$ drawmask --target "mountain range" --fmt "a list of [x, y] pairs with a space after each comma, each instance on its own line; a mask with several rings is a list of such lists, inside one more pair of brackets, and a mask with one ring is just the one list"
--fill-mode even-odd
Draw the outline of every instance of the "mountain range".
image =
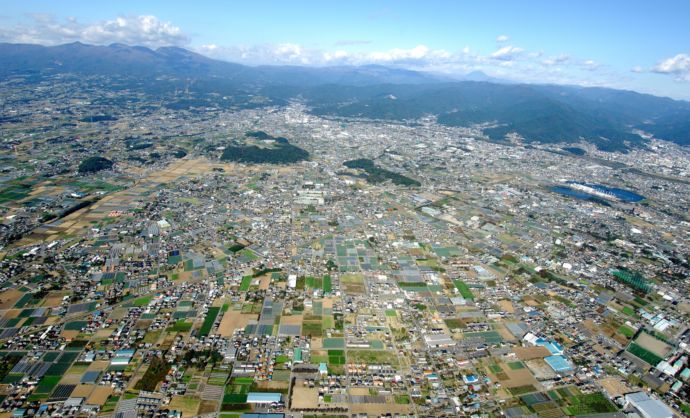
[[37, 81], [56, 74], [112, 76], [131, 81], [124, 87], [141, 89], [151, 94], [173, 97], [172, 93], [183, 85], [189, 97], [183, 101], [176, 97], [174, 105], [181, 108], [218, 105], [218, 95], [237, 96], [236, 104], [256, 95], [264, 96], [274, 105], [296, 98], [303, 100], [318, 115], [394, 120], [408, 120], [430, 115], [436, 116], [439, 123], [454, 126], [481, 125], [486, 135], [495, 140], [503, 140], [508, 132], [519, 133], [527, 142], [570, 143], [585, 140], [606, 151], [626, 151], [632, 147], [644, 146], [647, 140], [638, 133], [643, 132], [683, 145], [690, 145], [690, 103], [629, 91], [571, 86], [511, 83], [491, 78], [480, 72], [471, 73], [459, 80], [446, 76], [377, 65], [318, 67], [284, 66], [249, 66], [212, 59], [182, 48], [164, 47], [154, 50], [144, 47], [117, 44], [98, 46], [75, 43], [49, 47], [36, 45], [0, 43], [0, 80], [20, 76]]

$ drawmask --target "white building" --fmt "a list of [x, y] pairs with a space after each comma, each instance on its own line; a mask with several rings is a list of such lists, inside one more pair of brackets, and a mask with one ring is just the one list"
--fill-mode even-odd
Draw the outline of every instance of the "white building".
[[455, 346], [456, 342], [450, 336], [446, 334], [428, 334], [423, 337], [428, 347], [433, 348], [441, 348]]
[[625, 395], [626, 408], [631, 407], [638, 411], [641, 416], [645, 418], [673, 418], [674, 416], [673, 411], [661, 401], [652, 398], [647, 394], [643, 392], [637, 392]]

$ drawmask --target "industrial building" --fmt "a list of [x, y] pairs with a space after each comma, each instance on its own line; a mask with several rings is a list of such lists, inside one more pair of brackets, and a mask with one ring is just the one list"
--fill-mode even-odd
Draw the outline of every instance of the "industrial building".
[[650, 397], [647, 393], [641, 392], [638, 392], [625, 395], [626, 408], [631, 407], [635, 409], [643, 418], [673, 418], [674, 416], [673, 411], [661, 401]]

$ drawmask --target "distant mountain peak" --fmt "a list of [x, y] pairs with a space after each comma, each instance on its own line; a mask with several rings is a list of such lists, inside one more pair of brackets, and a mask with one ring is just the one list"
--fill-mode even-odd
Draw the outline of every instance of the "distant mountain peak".
[[493, 77], [488, 75], [480, 70], [475, 70], [463, 75], [456, 78], [463, 81], [489, 82], [492, 83], [510, 83], [510, 81]]
[[[154, 49], [117, 43], [106, 46], [89, 45], [76, 42], [50, 47], [36, 45], [0, 43], [0, 79], [21, 74], [31, 74], [33, 79], [59, 74], [71, 74], [128, 78], [134, 87], [157, 94], [184, 89], [201, 95], [211, 93], [224, 96], [261, 94], [274, 103], [285, 103], [297, 97], [307, 100], [316, 114], [364, 117], [375, 119], [409, 120], [432, 114], [437, 116], [439, 123], [458, 126], [495, 122], [497, 126], [483, 131], [492, 138], [501, 139], [508, 133], [517, 132], [529, 141], [552, 142], [588, 140], [604, 150], [626, 150], [629, 144], [639, 145], [646, 141], [634, 132], [641, 128], [657, 137], [683, 144], [690, 144], [690, 103], [619, 90], [556, 85], [521, 84], [495, 78], [479, 70], [455, 77], [380, 65], [316, 67], [284, 66], [262, 66], [252, 67], [213, 59], [183, 48], [171, 46]], [[194, 78], [194, 86], [174, 84]]]

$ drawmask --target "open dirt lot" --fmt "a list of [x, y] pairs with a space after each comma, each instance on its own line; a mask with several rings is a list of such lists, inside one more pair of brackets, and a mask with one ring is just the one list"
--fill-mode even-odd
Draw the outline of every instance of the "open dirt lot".
[[602, 387], [608, 394], [612, 398], [624, 395], [633, 391], [623, 380], [617, 377], [611, 377], [603, 379], [599, 382]]
[[169, 404], [169, 408], [181, 411], [183, 416], [186, 417], [196, 416], [198, 411], [201, 400], [198, 398], [190, 396], [174, 396]]
[[18, 317], [18, 316], [21, 312], [21, 310], [17, 309], [11, 309], [7, 311], [3, 317], [3, 319], [10, 319]]
[[244, 329], [249, 322], [258, 318], [258, 314], [243, 314], [238, 311], [226, 311], [220, 323], [218, 328], [218, 332], [221, 336], [228, 337], [232, 336], [234, 330], [239, 329]]
[[498, 301], [498, 305], [502, 308], [501, 309], [509, 313], [515, 313], [515, 310], [512, 301], [506, 300], [502, 300]]
[[540, 359], [528, 360], [530, 361], [525, 362], [527, 366], [531, 371], [536, 379], [541, 380], [545, 380], [555, 378], [556, 374], [553, 370], [544, 360]]
[[504, 340], [509, 341], [516, 341], [516, 339], [514, 335], [502, 324], [496, 324], [495, 329]]
[[264, 275], [259, 278], [260, 282], [259, 283], [259, 289], [262, 290], [268, 290], [271, 281], [271, 277], [268, 275]]
[[74, 330], [63, 330], [60, 335], [69, 341], [75, 339], [80, 333], [80, 331]]
[[20, 299], [23, 294], [24, 293], [16, 289], [9, 289], [0, 293], [0, 309], [8, 309], [14, 306], [15, 303]]
[[70, 396], [73, 397], [77, 397], [88, 398], [89, 396], [97, 385], [78, 384], [73, 391]]
[[[503, 363], [502, 368], [503, 372], [501, 377], [508, 377], [508, 379], [501, 379], [500, 381], [502, 386], [509, 388], [523, 386], [531, 384], [536, 386], [539, 384], [527, 367], [520, 369], [513, 370]], [[498, 378], [495, 374], [494, 378]]]
[[303, 320], [303, 315], [287, 315], [285, 316], [281, 316], [280, 326], [281, 325], [301, 325]]
[[298, 380], [293, 388], [292, 393], [292, 402], [291, 407], [295, 409], [312, 409], [318, 407], [318, 388], [313, 388], [303, 387], [302, 382]]
[[113, 391], [112, 387], [100, 385], [98, 385], [91, 393], [88, 398], [86, 403], [90, 404], [101, 405], [105, 404], [105, 403], [112, 392]]
[[644, 333], [640, 333], [638, 337], [635, 342], [642, 347], [656, 354], [661, 357], [665, 357], [670, 352], [672, 348], [667, 344], [655, 338], [648, 334]]
[[101, 371], [106, 370], [109, 365], [109, 361], [100, 360], [92, 362], [88, 365], [87, 371]]
[[41, 306], [44, 307], [57, 307], [61, 305], [63, 297], [66, 293], [67, 292], [51, 292], [45, 299]]
[[515, 347], [513, 350], [517, 356], [521, 360], [528, 360], [547, 357], [551, 355], [550, 351], [544, 347], [538, 346], [533, 347]]

